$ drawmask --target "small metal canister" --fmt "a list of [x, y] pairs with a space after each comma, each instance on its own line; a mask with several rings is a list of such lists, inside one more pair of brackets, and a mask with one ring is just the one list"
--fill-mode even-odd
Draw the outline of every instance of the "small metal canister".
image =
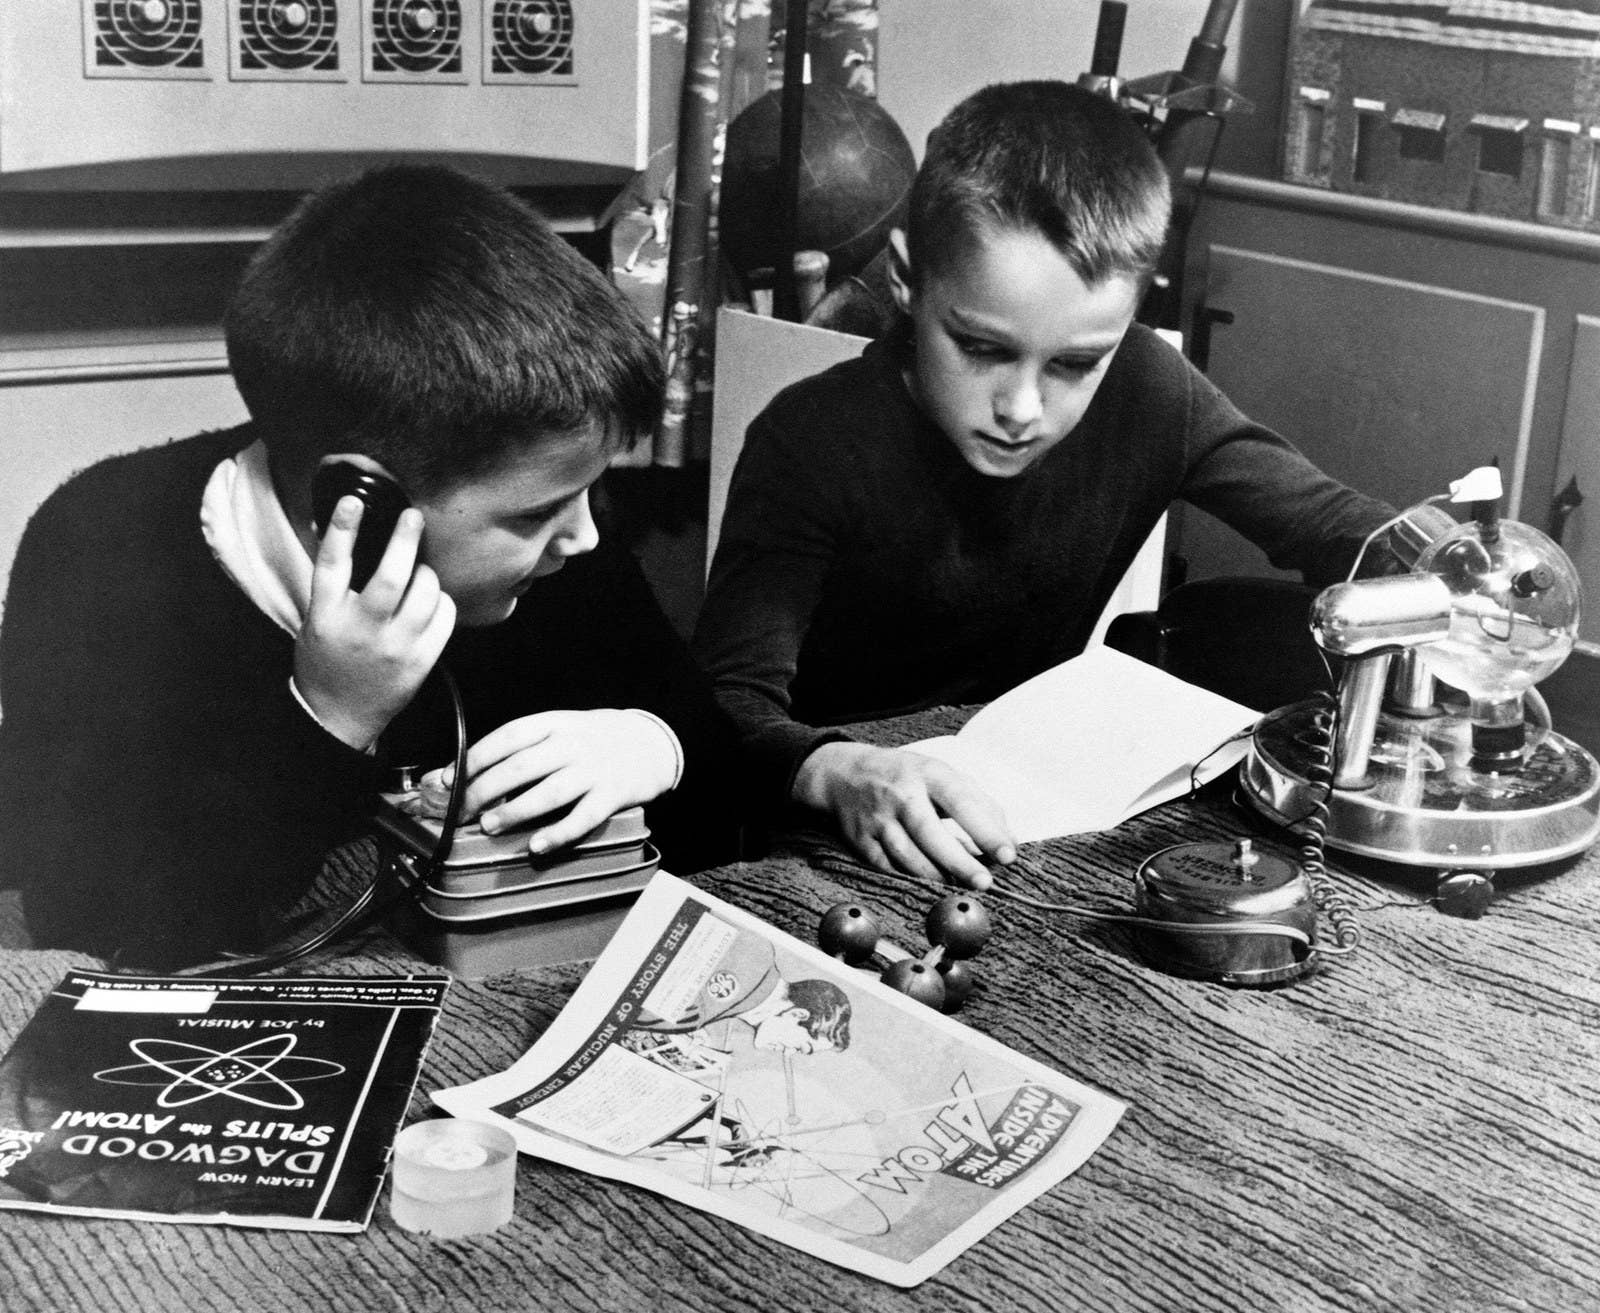
[[[1313, 970], [1316, 909], [1310, 881], [1298, 865], [1280, 856], [1255, 851], [1249, 839], [1178, 844], [1155, 853], [1142, 864], [1135, 878], [1135, 906], [1140, 917], [1171, 924], [1171, 930], [1145, 926], [1138, 931], [1140, 950], [1152, 965], [1176, 974], [1238, 985], [1267, 985], [1292, 980]], [[1228, 926], [1227, 932], [1185, 930], [1184, 926]], [[1251, 925], [1263, 925], [1263, 933], [1250, 933]], [[1273, 930], [1281, 925], [1298, 934]]]

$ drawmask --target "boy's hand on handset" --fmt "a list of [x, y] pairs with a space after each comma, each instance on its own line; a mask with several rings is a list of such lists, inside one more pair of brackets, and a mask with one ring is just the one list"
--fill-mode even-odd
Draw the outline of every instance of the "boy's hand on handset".
[[600, 709], [536, 713], [505, 723], [470, 748], [466, 764], [470, 780], [465, 799], [465, 814], [481, 814], [478, 821], [491, 833], [512, 829], [547, 814], [569, 808], [558, 820], [529, 832], [529, 850], [537, 856], [581, 838], [621, 809], [650, 801], [673, 787], [678, 768], [678, 750], [668, 731], [651, 717], [630, 710]]
[[[833, 814], [845, 838], [866, 861], [880, 870], [907, 873], [936, 882], [947, 876], [979, 892], [991, 886], [992, 876], [980, 857], [1003, 865], [1015, 860], [1016, 847], [999, 806], [967, 775], [936, 759], [913, 751], [837, 741], [819, 746], [803, 761], [792, 789], [795, 800]], [[961, 832], [970, 838], [976, 854], [962, 841]]]
[[299, 693], [324, 726], [348, 745], [365, 750], [411, 700], [437, 661], [455, 626], [455, 606], [431, 568], [417, 561], [424, 519], [417, 509], [404, 510], [373, 577], [359, 594], [350, 590], [351, 554], [363, 508], [357, 497], [340, 498], [316, 555], [309, 608], [294, 653], [294, 681]]

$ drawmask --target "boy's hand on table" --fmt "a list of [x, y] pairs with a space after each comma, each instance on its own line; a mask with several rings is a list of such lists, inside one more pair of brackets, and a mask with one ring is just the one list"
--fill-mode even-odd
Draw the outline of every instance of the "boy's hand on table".
[[[980, 857], [1005, 865], [1016, 858], [1016, 847], [999, 806], [969, 777], [945, 763], [912, 751], [848, 742], [823, 743], [806, 758], [797, 773], [793, 791], [795, 800], [833, 814], [848, 842], [874, 867], [939, 882], [945, 875], [979, 892], [989, 887], [993, 879]], [[959, 830], [970, 836], [976, 854], [961, 841]]]
[[570, 807], [559, 820], [530, 832], [528, 848], [535, 856], [580, 839], [619, 810], [650, 801], [674, 786], [679, 764], [677, 742], [657, 719], [634, 710], [549, 711], [521, 717], [502, 725], [470, 748], [467, 760], [469, 783], [465, 798], [466, 815], [485, 809], [478, 820], [491, 834]]
[[355, 497], [345, 497], [338, 502], [315, 559], [309, 608], [294, 650], [294, 686], [323, 727], [354, 748], [365, 750], [411, 700], [439, 658], [455, 625], [456, 609], [431, 567], [416, 561], [424, 519], [414, 508], [403, 512], [376, 572], [361, 593], [350, 592], [351, 552], [363, 509]]

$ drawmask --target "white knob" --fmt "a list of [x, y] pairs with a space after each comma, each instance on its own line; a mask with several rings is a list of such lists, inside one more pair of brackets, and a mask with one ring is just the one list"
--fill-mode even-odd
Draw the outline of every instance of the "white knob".
[[432, 5], [417, 3], [406, 6], [402, 13], [402, 22], [413, 35], [425, 35], [433, 31], [438, 23], [438, 14]]

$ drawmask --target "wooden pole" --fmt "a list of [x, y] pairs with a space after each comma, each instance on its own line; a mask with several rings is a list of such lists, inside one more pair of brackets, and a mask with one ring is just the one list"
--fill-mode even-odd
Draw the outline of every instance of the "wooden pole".
[[793, 258], [799, 249], [799, 210], [798, 195], [803, 139], [805, 85], [804, 80], [808, 25], [808, 0], [788, 0], [785, 40], [777, 182], [779, 243], [774, 270], [774, 317], [796, 322], [801, 318]]

